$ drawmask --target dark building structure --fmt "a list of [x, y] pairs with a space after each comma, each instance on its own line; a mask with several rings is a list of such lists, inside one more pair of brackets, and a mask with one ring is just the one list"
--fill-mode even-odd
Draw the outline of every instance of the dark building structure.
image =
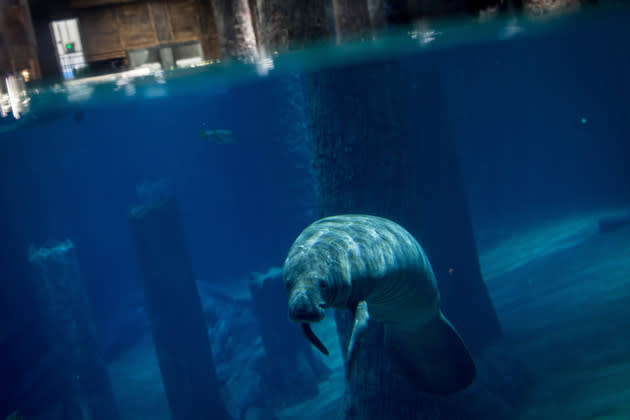
[[[85, 66], [92, 71], [112, 71], [129, 66], [140, 65], [147, 61], [156, 61], [167, 67], [173, 66], [178, 58], [198, 57], [204, 60], [217, 59], [220, 53], [214, 10], [211, 0], [154, 0], [144, 1], [122, 0], [61, 0], [55, 1], [35, 0], [3, 1], [0, 5], [0, 72], [19, 74], [26, 69], [32, 79], [45, 78], [58, 78], [63, 70], [61, 55], [82, 53]], [[64, 21], [75, 21], [67, 24], [78, 28], [79, 39], [75, 41], [64, 26], [59, 37], [51, 24]], [[58, 45], [66, 36], [66, 40], [59, 50]]]
[[[84, 69], [84, 73], [109, 72], [150, 63], [158, 63], [166, 69], [178, 66], [178, 60], [212, 61], [222, 57], [250, 56], [266, 46], [273, 51], [288, 47], [301, 47], [305, 42], [334, 34], [339, 42], [357, 33], [381, 29], [388, 24], [409, 24], [416, 20], [489, 11], [521, 9], [533, 15], [562, 10], [572, 10], [593, 0], [559, 0], [555, 2], [542, 2], [538, 0], [457, 0], [439, 1], [403, 0], [310, 0], [306, 2], [295, 0], [0, 0], [0, 74], [26, 74], [25, 79], [54, 79]], [[53, 28], [56, 21], [61, 29]]]
[[10, 1], [8, 0], [0, 0], [0, 73], [12, 73], [16, 74], [26, 70], [35, 78], [40, 78], [40, 70], [35, 32], [32, 22], [29, 5], [27, 0]]

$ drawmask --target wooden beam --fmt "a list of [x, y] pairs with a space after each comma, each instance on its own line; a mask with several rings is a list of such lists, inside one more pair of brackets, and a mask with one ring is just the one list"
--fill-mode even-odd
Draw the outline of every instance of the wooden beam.
[[220, 58], [221, 54], [221, 45], [219, 31], [216, 19], [217, 19], [217, 13], [212, 0], [199, 0], [199, 21], [201, 36], [202, 49], [206, 60], [216, 60]]
[[202, 37], [200, 23], [200, 3], [196, 0], [170, 0], [166, 3], [168, 14], [168, 21], [172, 36], [172, 39], [176, 42], [183, 42], [200, 39]]
[[145, 48], [157, 46], [159, 43], [153, 24], [148, 3], [137, 3], [133, 4], [127, 4], [121, 5], [115, 8], [122, 48], [126, 50], [138, 48]]
[[126, 55], [121, 39], [120, 29], [120, 25], [114, 8], [105, 8], [101, 9], [87, 9], [79, 11], [78, 17], [85, 57], [88, 62], [125, 57]]

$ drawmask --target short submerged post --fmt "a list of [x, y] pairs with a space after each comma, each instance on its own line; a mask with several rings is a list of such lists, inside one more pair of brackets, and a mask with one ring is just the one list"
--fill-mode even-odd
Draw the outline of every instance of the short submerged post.
[[146, 306], [165, 390], [173, 420], [218, 420], [230, 418], [222, 401], [199, 295], [196, 286], [185, 242], [183, 227], [174, 197], [168, 194], [160, 197], [155, 197], [148, 203], [134, 207], [128, 214], [139, 267], [142, 274]]
[[117, 420], [119, 416], [106, 366], [97, 344], [96, 333], [87, 296], [80, 278], [79, 267], [73, 243], [69, 240], [63, 242], [53, 242], [41, 248], [30, 250], [29, 261], [34, 268], [40, 308], [46, 327], [47, 340], [52, 354], [52, 368], [58, 377], [56, 383], [64, 389], [57, 389], [62, 418], [73, 420]]

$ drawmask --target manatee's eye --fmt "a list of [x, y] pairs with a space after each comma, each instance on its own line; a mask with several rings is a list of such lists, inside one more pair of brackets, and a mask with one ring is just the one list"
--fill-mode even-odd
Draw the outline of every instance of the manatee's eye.
[[318, 280], [318, 285], [320, 289], [320, 292], [322, 296], [326, 301], [330, 298], [332, 290], [331, 289], [330, 285], [326, 280], [322, 279]]

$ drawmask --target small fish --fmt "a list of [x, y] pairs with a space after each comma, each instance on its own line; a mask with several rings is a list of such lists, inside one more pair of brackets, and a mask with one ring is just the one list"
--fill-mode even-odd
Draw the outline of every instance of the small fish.
[[207, 129], [204, 124], [200, 130], [200, 137], [210, 142], [217, 144], [234, 144], [238, 143], [238, 141], [230, 129]]

